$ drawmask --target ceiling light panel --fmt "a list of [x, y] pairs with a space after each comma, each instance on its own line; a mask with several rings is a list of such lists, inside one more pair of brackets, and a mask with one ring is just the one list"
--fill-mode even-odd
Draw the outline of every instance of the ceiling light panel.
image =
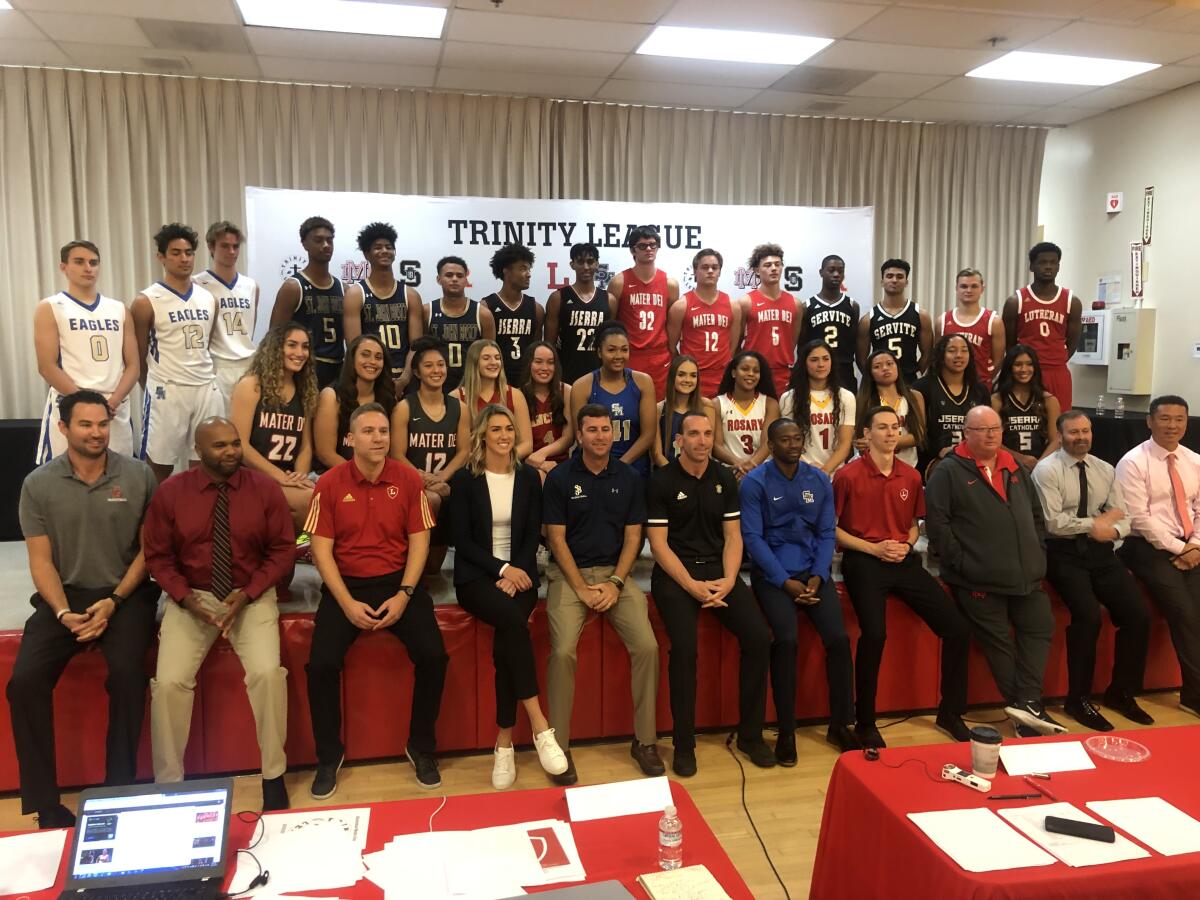
[[236, 0], [246, 25], [320, 31], [437, 39], [441, 36], [446, 16], [445, 8], [350, 0], [293, 0], [287, 4], [274, 0]]
[[799, 35], [732, 30], [666, 26], [658, 26], [637, 50], [637, 54], [731, 62], [741, 62], [765, 64], [798, 65], [832, 43], [832, 39]]
[[1156, 63], [1021, 51], [1014, 51], [966, 73], [968, 77], [1029, 82], [1099, 86], [1109, 85], [1161, 67]]

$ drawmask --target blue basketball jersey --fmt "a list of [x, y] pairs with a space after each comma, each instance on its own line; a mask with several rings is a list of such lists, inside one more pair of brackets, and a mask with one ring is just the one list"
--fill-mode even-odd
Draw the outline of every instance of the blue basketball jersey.
[[[601, 373], [599, 369], [595, 370], [588, 402], [608, 407], [611, 413], [614, 437], [611, 453], [614, 459], [620, 459], [640, 437], [640, 407], [641, 391], [633, 377], [633, 371], [627, 368], [624, 372], [625, 384], [619, 393], [610, 393], [601, 387]], [[647, 454], [632, 463], [633, 468], [643, 475], [649, 475], [649, 460]]]

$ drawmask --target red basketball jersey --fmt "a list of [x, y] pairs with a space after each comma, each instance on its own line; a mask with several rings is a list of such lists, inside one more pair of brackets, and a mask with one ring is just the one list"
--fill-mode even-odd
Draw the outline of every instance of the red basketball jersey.
[[795, 356], [794, 326], [797, 313], [795, 298], [785, 290], [777, 300], [772, 300], [756, 289], [749, 292], [750, 305], [747, 316], [743, 349], [756, 351], [764, 357], [771, 368], [777, 394], [781, 394], [785, 390], [789, 380]]
[[722, 376], [732, 356], [729, 333], [732, 316], [731, 298], [724, 292], [719, 292], [715, 301], [710, 304], [702, 300], [693, 290], [684, 295], [686, 308], [680, 333], [679, 348], [681, 355], [689, 355], [696, 359], [699, 370], [701, 394], [710, 398], [715, 396]]
[[995, 314], [992, 310], [983, 308], [972, 323], [964, 324], [957, 319], [955, 310], [948, 310], [943, 314], [942, 335], [961, 334], [971, 346], [976, 370], [979, 380], [987, 386], [990, 392], [996, 362], [992, 358], [991, 325]]
[[[531, 410], [531, 427], [533, 442], [533, 448], [535, 452], [560, 439], [563, 433], [563, 427], [554, 427], [551, 406], [551, 400], [548, 396], [545, 400], [536, 399]], [[567, 458], [567, 453], [563, 452], [555, 456], [548, 458], [556, 462], [562, 461]]]
[[1043, 301], [1036, 297], [1030, 284], [1018, 290], [1017, 333], [1017, 342], [1028, 345], [1036, 351], [1042, 367], [1059, 367], [1067, 365], [1066, 338], [1067, 322], [1070, 310], [1070, 290], [1062, 287], [1051, 301]]
[[627, 329], [631, 351], [661, 350], [669, 359], [667, 349], [666, 324], [668, 301], [668, 280], [665, 271], [657, 270], [650, 282], [643, 282], [637, 278], [633, 268], [629, 268], [622, 273], [623, 285], [618, 303], [617, 318]]

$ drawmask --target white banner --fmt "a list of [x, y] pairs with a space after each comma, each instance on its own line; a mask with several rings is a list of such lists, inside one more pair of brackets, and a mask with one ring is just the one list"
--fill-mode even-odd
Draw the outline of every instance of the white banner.
[[476, 300], [500, 288], [487, 263], [497, 248], [510, 241], [524, 243], [537, 257], [529, 293], [544, 304], [550, 292], [570, 282], [569, 249], [575, 243], [593, 242], [599, 249], [601, 267], [596, 279], [602, 286], [633, 263], [624, 238], [631, 227], [648, 224], [657, 226], [663, 239], [657, 265], [681, 283], [681, 293], [693, 288], [692, 261], [697, 249], [711, 247], [722, 253], [725, 261], [720, 287], [735, 298], [756, 286], [757, 278], [746, 264], [754, 245], [773, 241], [785, 250], [784, 288], [804, 299], [821, 288], [818, 271], [822, 257], [834, 253], [846, 260], [845, 290], [869, 309], [877, 282], [873, 249], [873, 208], [832, 208], [418, 196], [246, 188], [247, 272], [259, 282], [265, 309], [258, 317], [258, 338], [266, 330], [273, 298], [283, 280], [306, 265], [306, 256], [299, 242], [298, 227], [305, 218], [320, 214], [334, 223], [336, 232], [331, 272], [347, 281], [365, 277], [369, 267], [356, 245], [356, 234], [371, 221], [389, 221], [398, 232], [396, 272], [428, 302], [441, 295], [435, 280], [437, 259], [450, 254], [466, 259], [472, 280], [467, 294]]

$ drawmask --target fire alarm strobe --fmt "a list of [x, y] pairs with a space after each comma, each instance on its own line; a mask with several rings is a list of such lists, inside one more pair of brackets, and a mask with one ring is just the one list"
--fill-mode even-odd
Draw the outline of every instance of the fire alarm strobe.
[[946, 764], [942, 770], [942, 776], [944, 780], [956, 782], [986, 794], [991, 788], [991, 782], [952, 764]]

